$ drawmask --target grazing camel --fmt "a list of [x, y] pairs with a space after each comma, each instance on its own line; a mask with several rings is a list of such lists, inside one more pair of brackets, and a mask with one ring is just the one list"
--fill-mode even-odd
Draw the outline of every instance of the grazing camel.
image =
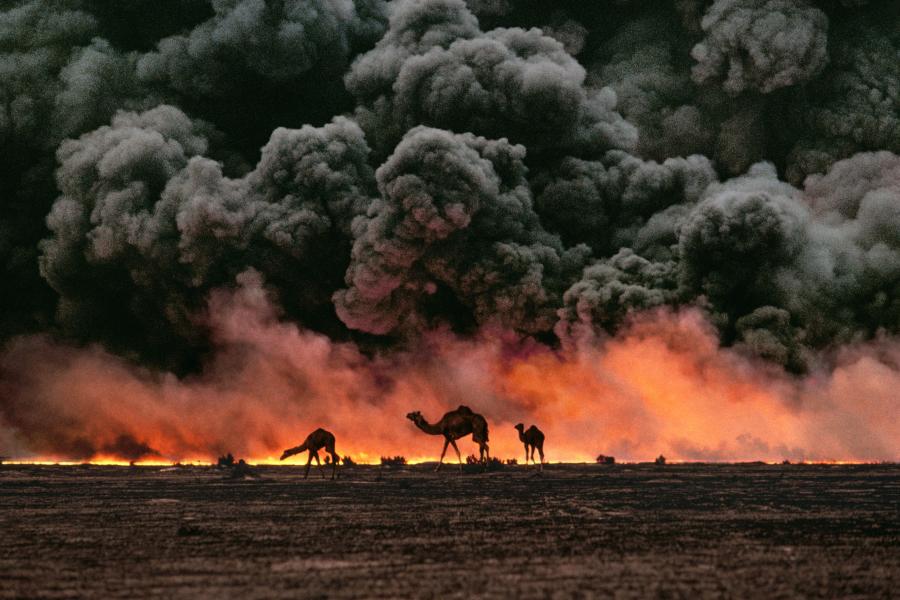
[[303, 443], [295, 447], [284, 450], [279, 460], [284, 460], [289, 457], [295, 455], [304, 451], [308, 451], [308, 460], [304, 477], [307, 478], [310, 470], [311, 463], [314, 457], [321, 470], [322, 477], [325, 477], [324, 469], [318, 455], [320, 449], [325, 448], [326, 453], [331, 455], [332, 469], [332, 475], [331, 480], [335, 479], [336, 469], [338, 463], [340, 459], [335, 450], [335, 437], [332, 433], [321, 428], [318, 428], [307, 436]]
[[429, 424], [418, 410], [410, 413], [405, 416], [425, 433], [433, 435], [442, 435], [444, 439], [444, 444], [440, 459], [434, 471], [438, 471], [441, 467], [448, 445], [452, 445], [457, 454], [461, 472], [462, 470], [462, 458], [456, 440], [471, 434], [480, 449], [480, 462], [485, 463], [490, 460], [488, 441], [488, 425], [483, 416], [475, 413], [468, 407], [461, 405], [456, 410], [446, 413], [437, 423]]
[[519, 440], [524, 443], [526, 458], [526, 466], [528, 463], [530, 448], [530, 458], [534, 464], [534, 453], [536, 449], [539, 452], [540, 458], [540, 471], [543, 467], [544, 459], [543, 445], [545, 437], [543, 433], [534, 424], [527, 430], [524, 429], [524, 424], [520, 423], [514, 426], [519, 433]]

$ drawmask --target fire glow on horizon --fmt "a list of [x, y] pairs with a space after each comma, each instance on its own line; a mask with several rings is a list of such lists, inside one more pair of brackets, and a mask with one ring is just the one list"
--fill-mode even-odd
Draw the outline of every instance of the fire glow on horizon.
[[[412, 463], [436, 460], [442, 441], [424, 433], [403, 417], [409, 410], [420, 410], [431, 423], [461, 403], [468, 405], [488, 418], [492, 456], [524, 462], [514, 423], [537, 424], [548, 436], [545, 448], [549, 462], [592, 462], [601, 452], [623, 461], [649, 461], [661, 453], [672, 461], [861, 462], [895, 460], [900, 454], [900, 424], [889, 418], [900, 375], [893, 365], [900, 361], [900, 352], [894, 343], [883, 342], [846, 350], [835, 368], [798, 379], [722, 348], [698, 311], [656, 312], [639, 316], [615, 338], [557, 351], [533, 341], [486, 331], [471, 340], [434, 330], [413, 348], [367, 358], [351, 344], [339, 344], [279, 320], [257, 274], [247, 273], [236, 292], [214, 292], [209, 309], [219, 351], [201, 375], [183, 379], [138, 368], [97, 348], [75, 349], [56, 345], [42, 337], [19, 338], [2, 357], [4, 367], [31, 375], [5, 391], [12, 398], [0, 420], [3, 445], [19, 451], [16, 458], [31, 461], [87, 461], [103, 464], [212, 462], [227, 451], [252, 463], [276, 463], [281, 449], [298, 443], [319, 425], [335, 433], [338, 453], [360, 463], [377, 463], [380, 456], [404, 455]], [[467, 438], [459, 444], [464, 457], [477, 449]], [[287, 462], [305, 463], [305, 453]], [[457, 461], [451, 448], [444, 461]]]

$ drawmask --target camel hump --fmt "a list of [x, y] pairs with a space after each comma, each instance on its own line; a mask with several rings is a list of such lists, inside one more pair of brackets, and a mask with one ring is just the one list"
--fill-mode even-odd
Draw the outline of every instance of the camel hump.
[[458, 413], [471, 415], [475, 413], [467, 406], [463, 405], [458, 405], [460, 406], [456, 409]]
[[329, 431], [322, 428], [318, 428], [311, 433], [307, 437], [304, 444], [307, 445], [314, 445], [319, 447], [331, 443], [333, 444], [335, 440], [334, 434]]

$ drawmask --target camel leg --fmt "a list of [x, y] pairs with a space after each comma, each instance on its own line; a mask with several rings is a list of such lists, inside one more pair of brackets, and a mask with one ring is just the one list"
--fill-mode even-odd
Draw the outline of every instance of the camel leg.
[[540, 469], [542, 472], [543, 468], [544, 460], [544, 455], [543, 451], [542, 446], [538, 446], [538, 450], [540, 457]]
[[460, 451], [455, 441], [451, 439], [450, 442], [452, 445], [457, 454], [458, 458], [460, 473], [463, 469], [463, 465]]
[[332, 475], [331, 479], [334, 480], [336, 476], [336, 470], [339, 457], [335, 450], [334, 442], [326, 445], [326, 452], [331, 455], [333, 468], [332, 471]]
[[314, 455], [316, 461], [320, 471], [320, 473], [323, 479], [325, 478], [324, 468], [321, 462], [317, 450]]
[[438, 465], [436, 466], [435, 471], [436, 472], [441, 468], [444, 457], [448, 446], [450, 442], [450, 438], [445, 438], [445, 442], [442, 451], [439, 461]]
[[527, 466], [529, 458], [529, 448], [527, 444], [524, 445], [525, 451], [525, 465]]
[[308, 455], [308, 461], [306, 467], [304, 478], [305, 479], [309, 478], [308, 477], [313, 456], [313, 452], [310, 451]]

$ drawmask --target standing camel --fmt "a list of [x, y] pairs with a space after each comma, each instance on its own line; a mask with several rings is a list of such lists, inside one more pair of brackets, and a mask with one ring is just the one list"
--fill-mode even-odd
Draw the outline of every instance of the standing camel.
[[284, 450], [279, 460], [284, 460], [289, 457], [300, 453], [304, 451], [308, 451], [308, 460], [305, 473], [304, 478], [308, 477], [312, 459], [315, 458], [317, 465], [321, 468], [322, 478], [326, 477], [317, 452], [324, 447], [326, 452], [331, 455], [332, 469], [332, 475], [331, 480], [335, 479], [336, 469], [339, 459], [339, 457], [335, 451], [335, 436], [330, 432], [321, 428], [318, 428], [307, 436], [303, 443], [295, 447]]
[[429, 424], [418, 410], [410, 413], [405, 416], [425, 433], [433, 435], [442, 435], [444, 439], [444, 444], [440, 459], [434, 471], [438, 471], [441, 467], [448, 445], [452, 445], [457, 454], [461, 472], [462, 470], [462, 458], [456, 440], [471, 434], [475, 442], [479, 445], [481, 462], [485, 463], [490, 460], [488, 441], [488, 426], [484, 417], [473, 412], [470, 408], [460, 405], [456, 410], [446, 413], [437, 423]]
[[542, 471], [544, 460], [543, 444], [545, 437], [543, 433], [534, 424], [527, 430], [524, 429], [524, 424], [520, 423], [514, 426], [519, 433], [519, 440], [524, 443], [526, 458], [526, 466], [528, 463], [530, 448], [530, 457], [533, 464], [534, 462], [534, 453], [536, 449], [539, 452], [540, 458], [540, 470]]

